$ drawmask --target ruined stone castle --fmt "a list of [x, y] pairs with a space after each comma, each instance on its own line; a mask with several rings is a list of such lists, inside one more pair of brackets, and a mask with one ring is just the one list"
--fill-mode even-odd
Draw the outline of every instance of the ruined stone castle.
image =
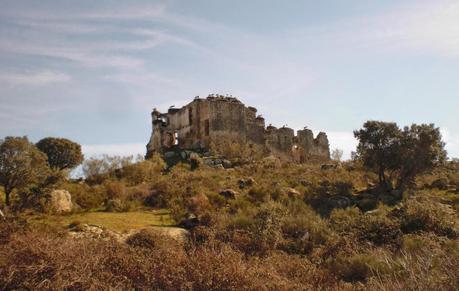
[[323, 131], [314, 138], [312, 131], [306, 128], [297, 131], [296, 136], [293, 129], [286, 127], [277, 128], [271, 125], [266, 127], [264, 118], [257, 114], [257, 108], [246, 106], [236, 98], [219, 95], [210, 95], [206, 98], [196, 97], [192, 102], [180, 108], [170, 107], [167, 113], [162, 113], [155, 109], [152, 112], [152, 134], [147, 147], [147, 156], [157, 153], [163, 154], [170, 151], [187, 150], [206, 151], [212, 143], [217, 144], [223, 140], [227, 140], [265, 146], [273, 155], [299, 162], [305, 162], [313, 159], [328, 160], [330, 156], [328, 137]]

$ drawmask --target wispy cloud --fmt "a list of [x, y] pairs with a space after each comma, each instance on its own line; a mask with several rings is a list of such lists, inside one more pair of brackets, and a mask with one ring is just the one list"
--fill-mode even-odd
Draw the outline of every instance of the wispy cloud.
[[[328, 71], [335, 69], [333, 62], [345, 59], [360, 65], [362, 56], [371, 56], [364, 61], [372, 62], [375, 54], [410, 56], [419, 54], [453, 58], [459, 56], [459, 4], [449, 0], [427, 1], [412, 1], [386, 6], [386, 10], [347, 17], [339, 17], [328, 22], [298, 21], [298, 31], [290, 28], [282, 31], [282, 21], [275, 31], [254, 31], [253, 22], [238, 26], [205, 13], [200, 6], [174, 10], [179, 4], [172, 1], [110, 1], [98, 2], [81, 0], [77, 3], [56, 2], [51, 5], [45, 1], [13, 1], [0, 10], [0, 60], [6, 67], [0, 75], [0, 83], [22, 90], [3, 92], [3, 103], [16, 103], [16, 107], [10, 109], [10, 116], [0, 115], [0, 123], [15, 126], [21, 122], [31, 121], [47, 127], [42, 121], [47, 114], [35, 115], [30, 119], [22, 107], [23, 100], [34, 100], [35, 96], [57, 96], [56, 89], [49, 86], [70, 83], [71, 87], [62, 98], [41, 100], [37, 103], [26, 102], [27, 112], [40, 106], [63, 105], [73, 102], [71, 107], [76, 113], [99, 106], [113, 120], [117, 120], [117, 115], [126, 108], [135, 108], [137, 114], [156, 106], [166, 110], [170, 104], [182, 105], [198, 94], [218, 93], [238, 95], [245, 103], [255, 105], [268, 121], [279, 126], [288, 122], [293, 128], [309, 125], [318, 129], [317, 112], [323, 110], [323, 116], [329, 115], [327, 106], [337, 106], [331, 101], [317, 99], [326, 85], [330, 87], [347, 79], [329, 79]], [[339, 131], [348, 128], [342, 125], [328, 133], [332, 148], [342, 148], [348, 156], [356, 144], [351, 132]], [[119, 145], [87, 145], [89, 152], [129, 152], [144, 151], [144, 144], [134, 147]], [[333, 98], [349, 98], [349, 107], [355, 107], [341, 116], [334, 116], [329, 118], [346, 118], [347, 123], [362, 105], [353, 103], [350, 95], [358, 92], [341, 92], [338, 85]], [[449, 138], [448, 147], [458, 147], [457, 138]], [[143, 130], [150, 124], [131, 124]], [[4, 99], [17, 99], [23, 97], [17, 102]], [[345, 75], [347, 68], [341, 68]], [[86, 135], [100, 135], [93, 132]], [[21, 87], [30, 87], [28, 91]]]
[[29, 72], [0, 72], [0, 84], [15, 86], [21, 85], [36, 86], [42, 86], [51, 84], [56, 83], [62, 83], [71, 81], [71, 77], [67, 74], [59, 72], [44, 70], [45, 71]]
[[[55, 20], [76, 19], [140, 19], [157, 17], [162, 14], [167, 5], [167, 1], [163, 1], [156, 3], [147, 3], [135, 5], [128, 2], [123, 2], [112, 5], [100, 5], [91, 1], [90, 2], [80, 1], [79, 5], [72, 5], [70, 10], [68, 5], [58, 2], [51, 6], [38, 2], [29, 2], [24, 5], [7, 5], [0, 13], [3, 17], [20, 17], [26, 19], [30, 19], [47, 20], [51, 19]], [[24, 6], [28, 6], [26, 10]]]
[[[15, 26], [14, 31], [5, 30], [0, 35], [0, 51], [15, 55], [39, 56], [70, 61], [91, 68], [116, 68], [122, 70], [126, 70], [142, 68], [145, 63], [144, 59], [134, 55], [139, 52], [153, 49], [161, 45], [170, 44], [198, 49], [199, 45], [175, 32], [153, 28], [153, 23], [160, 24], [168, 21], [164, 3], [136, 5], [119, 4], [106, 7], [96, 5], [91, 9], [80, 9], [78, 5], [76, 11], [57, 5], [53, 8], [37, 5], [36, 9], [20, 9], [22, 6], [13, 6], [11, 10], [6, 9], [0, 12], [4, 17], [3, 21]], [[103, 36], [107, 34], [113, 35], [108, 38]], [[129, 25], [126, 24], [125, 20], [129, 20]]]
[[359, 29], [359, 33], [363, 40], [374, 41], [375, 43], [391, 50], [400, 50], [420, 54], [437, 54], [445, 56], [459, 56], [459, 5], [458, 1], [444, 0], [438, 1], [421, 1], [407, 5], [401, 5], [397, 10], [375, 18], [371, 20], [365, 18], [363, 22], [367, 25], [365, 29]]

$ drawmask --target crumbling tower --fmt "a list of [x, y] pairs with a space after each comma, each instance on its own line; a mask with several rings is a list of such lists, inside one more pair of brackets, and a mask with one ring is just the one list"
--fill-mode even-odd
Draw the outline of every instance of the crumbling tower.
[[328, 160], [330, 156], [328, 139], [325, 133], [321, 132], [315, 139], [310, 129], [299, 130], [295, 136], [294, 130], [286, 126], [279, 128], [272, 126], [265, 127], [265, 120], [261, 115], [257, 115], [257, 109], [250, 106], [245, 106], [238, 98], [212, 94], [205, 99], [197, 97], [190, 103], [180, 108], [170, 107], [167, 113], [161, 113], [155, 108], [152, 112], [152, 132], [150, 140], [147, 146], [147, 158], [156, 152], [162, 154], [169, 151], [184, 150], [207, 150], [212, 143], [217, 143], [222, 140], [229, 140], [235, 142], [258, 144], [264, 146], [277, 156], [302, 162], [312, 159], [319, 159]]

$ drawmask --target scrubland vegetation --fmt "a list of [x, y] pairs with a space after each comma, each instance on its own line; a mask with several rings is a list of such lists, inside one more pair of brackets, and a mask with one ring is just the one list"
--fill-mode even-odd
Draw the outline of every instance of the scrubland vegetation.
[[[199, 156], [170, 167], [157, 155], [146, 161], [112, 157], [86, 160], [82, 166], [88, 178], [82, 180], [64, 179], [50, 166], [50, 175], [55, 179], [34, 179], [32, 187], [19, 187], [11, 192], [11, 203], [0, 226], [0, 289], [146, 289], [239, 290], [243, 289], [316, 290], [457, 290], [459, 286], [459, 216], [459, 162], [445, 160], [441, 137], [432, 132], [433, 127], [402, 132], [388, 126], [399, 139], [389, 138], [380, 149], [389, 151], [382, 153], [367, 145], [382, 139], [361, 140], [353, 161], [340, 162], [297, 164], [280, 160], [267, 154], [255, 156], [245, 146], [228, 144], [217, 153], [231, 160], [235, 166], [226, 169], [206, 166]], [[98, 224], [119, 232], [137, 229], [124, 240], [76, 238], [69, 235], [69, 228], [88, 223]], [[56, 215], [47, 209], [45, 201], [48, 188], [69, 190], [76, 205], [71, 213]], [[154, 225], [176, 225], [188, 228], [187, 239], [178, 240], [149, 226]], [[368, 124], [362, 129], [377, 128], [376, 133], [388, 133], [380, 128], [386, 124]], [[383, 172], [379, 166], [382, 161], [386, 163]], [[420, 132], [419, 138], [413, 137], [413, 132]], [[432, 137], [430, 144], [423, 137]], [[381, 153], [382, 159], [372, 159]]]

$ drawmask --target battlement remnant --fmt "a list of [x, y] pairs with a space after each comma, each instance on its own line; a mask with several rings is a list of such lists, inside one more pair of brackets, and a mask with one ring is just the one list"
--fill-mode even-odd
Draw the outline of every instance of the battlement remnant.
[[312, 159], [330, 160], [329, 142], [326, 134], [322, 131], [314, 139], [313, 132], [306, 127], [295, 134], [294, 130], [285, 125], [281, 128], [277, 128], [271, 125], [265, 127], [265, 120], [261, 115], [257, 115], [257, 108], [250, 106], [246, 106], [235, 97], [212, 94], [205, 98], [195, 97], [193, 101], [180, 108], [170, 107], [166, 113], [161, 113], [156, 108], [151, 112], [153, 129], [147, 148], [147, 158], [156, 152], [161, 154], [174, 150], [206, 150], [210, 148], [211, 143], [217, 144], [222, 140], [230, 140], [235, 142], [250, 143], [265, 146], [273, 155], [299, 162], [305, 162]]

